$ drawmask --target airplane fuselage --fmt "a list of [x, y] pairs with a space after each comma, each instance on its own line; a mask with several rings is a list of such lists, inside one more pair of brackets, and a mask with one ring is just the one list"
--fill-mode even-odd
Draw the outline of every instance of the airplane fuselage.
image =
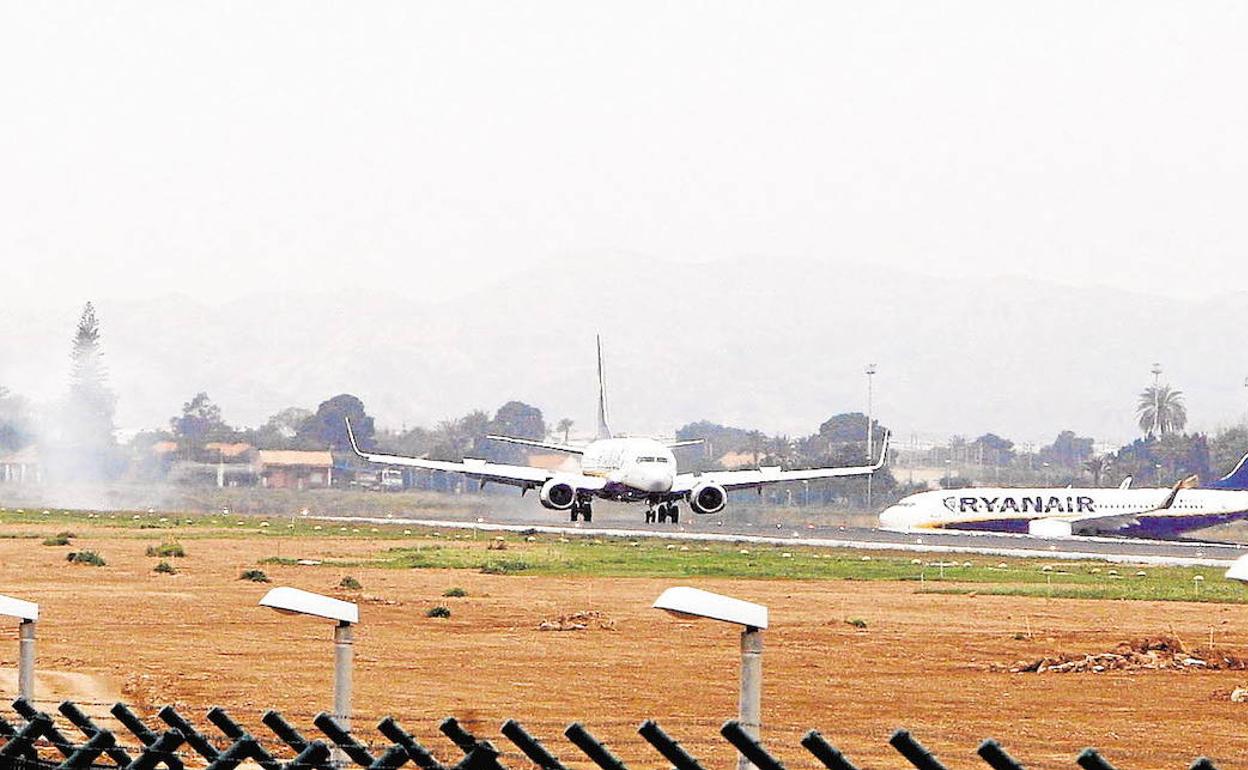
[[668, 493], [672, 490], [677, 474], [676, 460], [671, 450], [661, 442], [647, 438], [612, 438], [594, 441], [585, 448], [581, 460], [581, 471], [584, 475], [604, 478], [606, 482], [603, 491], [604, 495], [616, 499], [632, 500], [650, 498]]
[[1027, 532], [1032, 521], [1042, 519], [1078, 521], [1120, 516], [1133, 521], [1112, 530], [1115, 534], [1155, 537], [1173, 537], [1190, 530], [1248, 517], [1248, 490], [1184, 489], [1179, 491], [1170, 507], [1159, 510], [1173, 492], [1165, 488], [1119, 489], [1095, 488], [986, 488], [921, 492], [904, 498], [880, 513], [881, 528], [904, 531], [939, 529]]

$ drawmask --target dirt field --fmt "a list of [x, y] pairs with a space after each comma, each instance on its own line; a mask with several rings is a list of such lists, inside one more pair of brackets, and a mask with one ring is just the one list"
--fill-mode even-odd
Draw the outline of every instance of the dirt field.
[[[772, 614], [765, 658], [764, 738], [792, 768], [814, 764], [796, 742], [804, 730], [815, 727], [859, 765], [898, 767], [905, 762], [884, 743], [892, 730], [904, 725], [952, 767], [982, 766], [971, 754], [981, 738], [995, 737], [1030, 767], [1070, 768], [1078, 750], [1093, 744], [1122, 768], [1180, 767], [1202, 752], [1228, 765], [1248, 754], [1248, 704], [1231, 704], [1229, 691], [1248, 682], [1247, 671], [1150, 671], [1057, 674], [1009, 673], [993, 667], [1060, 653], [1104, 652], [1133, 637], [1171, 633], [1192, 646], [1207, 645], [1212, 629], [1217, 645], [1240, 654], [1248, 652], [1248, 606], [1115, 602], [917, 594], [913, 583], [694, 580], [688, 583], [769, 604]], [[377, 718], [391, 713], [445, 760], [456, 752], [436, 730], [437, 719], [452, 714], [510, 750], [496, 730], [504, 718], [516, 717], [567, 761], [580, 756], [559, 734], [567, 723], [578, 719], [635, 767], [660, 768], [666, 763], [634, 733], [641, 720], [652, 716], [709, 767], [727, 767], [733, 756], [716, 731], [736, 711], [736, 633], [717, 624], [682, 622], [647, 607], [670, 579], [559, 579], [444, 570], [407, 570], [265, 565], [273, 583], [330, 593], [347, 573], [362, 582], [362, 620], [356, 632], [355, 727], [369, 741]], [[237, 580], [239, 572], [266, 557], [327, 558], [371, 555], [379, 546], [359, 539], [311, 538], [190, 539], [176, 576], [156, 575], [144, 550], [158, 537], [103, 529], [82, 531], [78, 546], [96, 550], [109, 561], [102, 569], [67, 564], [64, 547], [46, 547], [31, 539], [0, 539], [0, 592], [40, 601], [40, 700], [74, 697], [100, 705], [119, 698], [145, 709], [174, 701], [199, 718], [208, 706], [220, 704], [262, 736], [258, 713], [273, 706], [306, 729], [314, 713], [328, 707], [332, 656], [330, 623], [282, 616], [255, 606], [269, 586]], [[541, 621], [581, 610], [597, 610], [614, 622], [614, 630], [540, 631]], [[14, 694], [15, 629], [5, 627], [0, 642], [3, 693]], [[452, 608], [450, 619], [426, 618], [425, 610], [440, 603]], [[441, 597], [453, 585], [469, 592], [465, 598]], [[865, 630], [845, 621], [863, 618]]]

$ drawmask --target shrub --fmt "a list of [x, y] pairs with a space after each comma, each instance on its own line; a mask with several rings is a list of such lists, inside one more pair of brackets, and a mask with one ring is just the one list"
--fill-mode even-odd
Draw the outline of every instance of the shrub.
[[169, 562], [161, 560], [153, 569], [154, 572], [162, 574], [176, 574], [177, 571]]
[[444, 597], [463, 597], [467, 596], [467, 591], [460, 587], [453, 587], [445, 590], [442, 595]]
[[185, 557], [186, 553], [184, 548], [179, 542], [169, 542], [150, 546], [146, 550], [146, 556], [153, 557], [170, 558], [168, 557], [180, 558]]
[[69, 538], [62, 535], [57, 535], [52, 537], [47, 538], [42, 541], [42, 545], [47, 546], [63, 546], [71, 544]]
[[76, 564], [83, 564], [91, 566], [106, 566], [106, 561], [97, 553], [93, 551], [80, 551], [76, 552], [71, 552], [67, 554], [66, 559], [68, 562]]
[[270, 582], [269, 578], [262, 570], [254, 569], [249, 569], [241, 572], [239, 578], [240, 580], [244, 580], [252, 582], [265, 583]]
[[358, 590], [362, 589], [362, 585], [358, 580], [351, 576], [344, 576], [339, 584], [340, 588], [351, 590]]
[[500, 551], [508, 549], [507, 542], [501, 537], [497, 537], [487, 545], [487, 550], [495, 551], [494, 550]]
[[70, 531], [62, 531], [57, 533], [56, 537], [61, 538], [72, 539], [77, 537], [77, 535]]
[[869, 626], [865, 619], [858, 617], [850, 618], [845, 621], [847, 624], [859, 629], [865, 629]]
[[441, 605], [433, 607], [426, 611], [425, 616], [431, 618], [447, 618], [451, 617], [451, 611], [448, 607]]
[[509, 574], [526, 570], [530, 568], [529, 563], [521, 560], [502, 560], [494, 562], [489, 562], [479, 570], [484, 574], [499, 575]]

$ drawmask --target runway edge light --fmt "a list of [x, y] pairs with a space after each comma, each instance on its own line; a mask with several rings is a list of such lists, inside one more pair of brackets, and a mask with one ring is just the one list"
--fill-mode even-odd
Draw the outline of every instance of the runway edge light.
[[762, 605], [690, 587], [673, 587], [665, 590], [655, 601], [652, 606], [678, 616], [704, 618], [737, 624], [751, 628], [766, 629], [768, 625], [768, 608]]
[[1248, 555], [1244, 555], [1235, 560], [1227, 570], [1224, 575], [1227, 579], [1248, 583]]

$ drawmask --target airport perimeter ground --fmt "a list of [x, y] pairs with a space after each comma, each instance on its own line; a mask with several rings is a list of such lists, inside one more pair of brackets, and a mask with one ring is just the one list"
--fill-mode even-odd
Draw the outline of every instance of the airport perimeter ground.
[[[146, 711], [166, 702], [183, 703], [198, 720], [209, 705], [221, 705], [262, 735], [258, 714], [272, 706], [309, 731], [311, 715], [327, 706], [331, 659], [330, 624], [258, 609], [255, 602], [273, 584], [331, 593], [347, 574], [364, 586], [341, 594], [362, 603], [356, 642], [355, 728], [372, 741], [376, 719], [391, 713], [445, 760], [456, 753], [435, 728], [440, 717], [454, 715], [510, 750], [496, 729], [508, 716], [519, 719], [567, 761], [580, 756], [559, 734], [569, 721], [581, 720], [632, 766], [658, 768], [667, 764], [634, 733], [642, 719], [654, 717], [709, 767], [728, 767], [733, 755], [716, 731], [736, 710], [736, 633], [716, 624], [679, 621], [647, 607], [664, 587], [694, 585], [768, 604], [773, 612], [765, 657], [764, 738], [791, 767], [813, 766], [796, 741], [813, 727], [864, 767], [905, 765], [884, 743], [892, 730], [904, 725], [953, 767], [980, 766], [972, 753], [981, 738], [994, 736], [1029, 767], [1071, 767], [1078, 750], [1093, 744], [1121, 768], [1181, 767], [1201, 753], [1232, 767], [1248, 754], [1248, 705], [1229, 702], [1229, 691], [1248, 682], [1248, 671], [1142, 671], [1068, 674], [1009, 673], [1010, 664], [1051, 654], [1104, 652], [1133, 637], [1172, 635], [1195, 647], [1248, 656], [1248, 605], [1236, 603], [1048, 598], [1050, 576], [1038, 562], [969, 557], [974, 567], [947, 567], [944, 583], [932, 563], [913, 564], [914, 555], [835, 553], [728, 546], [682, 551], [668, 543], [509, 538], [504, 551], [488, 550], [492, 537], [338, 527], [272, 518], [147, 516], [90, 519], [74, 514], [7, 513], [0, 520], [0, 592], [40, 601], [40, 699], [72, 698], [99, 705], [123, 699]], [[1122, 570], [1112, 590], [1138, 578], [1123, 565], [1054, 565], [1060, 594], [1065, 581], [1101, 591], [1110, 569]], [[598, 611], [609, 628], [563, 631], [538, 630], [542, 622], [580, 611]], [[5, 627], [0, 642], [0, 690], [12, 695], [16, 629]], [[146, 548], [176, 539], [188, 556], [169, 559], [179, 574], [157, 575]], [[1240, 598], [1214, 570], [1204, 570], [1203, 597]], [[103, 568], [68, 564], [67, 551], [97, 551], [108, 563]], [[1167, 572], [1166, 580], [1184, 589], [1201, 570]], [[70, 546], [42, 545], [43, 538], [68, 529], [76, 535]], [[271, 585], [238, 580], [242, 569], [264, 569]], [[450, 618], [425, 617], [438, 604], [451, 608]], [[993, 590], [1029, 591], [1039, 596], [988, 595]], [[465, 597], [443, 597], [450, 588], [464, 588]], [[503, 764], [524, 766], [513, 754]]]

